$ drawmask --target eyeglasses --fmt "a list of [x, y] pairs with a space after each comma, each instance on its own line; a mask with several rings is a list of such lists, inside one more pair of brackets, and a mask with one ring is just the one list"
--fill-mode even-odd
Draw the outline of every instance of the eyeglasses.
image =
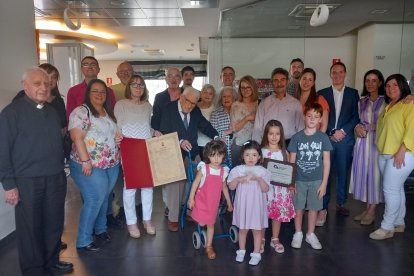
[[196, 103], [195, 103], [191, 101], [185, 96], [183, 96], [185, 100], [185, 103], [188, 105], [192, 106], [196, 106]]
[[135, 88], [139, 88], [137, 87], [144, 88], [145, 88], [145, 84], [136, 83], [132, 83], [131, 82], [130, 87]]
[[96, 63], [82, 63], [81, 66], [85, 68], [88, 67], [93, 68], [97, 68], [98, 66], [98, 64]]

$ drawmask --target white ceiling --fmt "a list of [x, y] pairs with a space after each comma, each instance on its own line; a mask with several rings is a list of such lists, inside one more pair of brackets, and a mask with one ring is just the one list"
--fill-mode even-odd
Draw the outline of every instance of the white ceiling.
[[[263, 1], [239, 0], [200, 0], [201, 6], [191, 6], [189, 0], [34, 0], [36, 18], [41, 19], [63, 21], [63, 10], [68, 7], [75, 11], [82, 22], [82, 26], [91, 26], [96, 29], [110, 33], [116, 36], [115, 40], [118, 44], [118, 49], [111, 47], [109, 53], [101, 54], [109, 51], [103, 46], [97, 46], [95, 53], [100, 59], [109, 60], [173, 60], [182, 59], [191, 60], [206, 59], [208, 38], [213, 37], [329, 37], [341, 36], [371, 22], [414, 22], [414, 0], [327, 0], [323, 1], [295, 0], [267, 0]], [[330, 15], [328, 22], [323, 26], [314, 28], [309, 26], [309, 17], [302, 18], [289, 16], [290, 12], [299, 4], [313, 4], [322, 2], [326, 4], [341, 4]], [[154, 56], [142, 51], [146, 48], [163, 50], [163, 54]], [[375, 10], [387, 10], [386, 14], [375, 13]]]

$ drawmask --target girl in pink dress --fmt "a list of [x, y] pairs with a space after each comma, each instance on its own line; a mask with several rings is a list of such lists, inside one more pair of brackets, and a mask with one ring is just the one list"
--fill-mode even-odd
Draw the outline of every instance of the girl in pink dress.
[[212, 140], [204, 146], [203, 156], [206, 162], [200, 162], [197, 167], [197, 173], [192, 185], [188, 203], [189, 208], [192, 209], [192, 218], [202, 226], [207, 225], [207, 241], [206, 252], [209, 259], [215, 259], [216, 255], [212, 245], [215, 224], [218, 211], [221, 194], [223, 191], [227, 204], [227, 208], [230, 212], [233, 209], [228, 190], [225, 180], [228, 174], [228, 167], [222, 167], [222, 164], [227, 152], [225, 143], [218, 140]]
[[242, 147], [241, 151], [242, 159], [244, 164], [238, 166], [232, 169], [227, 180], [230, 190], [236, 190], [236, 194], [234, 202], [233, 224], [239, 227], [239, 250], [236, 251], [236, 262], [243, 262], [246, 250], [246, 240], [248, 231], [252, 229], [254, 242], [254, 252], [250, 253], [251, 258], [249, 262], [250, 265], [257, 265], [261, 260], [260, 248], [262, 236], [262, 230], [268, 227], [268, 218], [266, 204], [266, 193], [269, 189], [270, 183], [270, 172], [260, 165], [262, 155], [259, 144], [255, 141], [249, 140]]
[[[295, 217], [295, 211], [293, 203], [293, 190], [280, 186], [272, 185], [267, 193], [267, 202], [268, 218], [272, 220], [272, 236], [270, 246], [278, 253], [284, 253], [284, 247], [279, 240], [279, 235], [282, 222], [288, 222]], [[283, 127], [279, 121], [275, 120], [270, 120], [266, 125], [264, 131], [262, 142], [261, 144], [263, 157], [266, 158], [283, 161], [288, 161], [288, 154], [285, 141]], [[265, 228], [262, 232], [261, 252], [264, 252], [265, 238]]]

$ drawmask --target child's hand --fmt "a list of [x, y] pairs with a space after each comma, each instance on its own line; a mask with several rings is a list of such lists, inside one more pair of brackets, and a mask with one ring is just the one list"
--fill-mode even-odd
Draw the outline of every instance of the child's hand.
[[193, 198], [189, 198], [188, 203], [188, 205], [189, 209], [193, 209], [194, 205], [194, 199]]
[[324, 198], [323, 197], [326, 193], [326, 186], [321, 187], [323, 186], [322, 185], [318, 188], [317, 193], [319, 199], [320, 199]]
[[297, 192], [296, 188], [296, 184], [293, 185], [289, 187], [288, 186], [288, 191], [293, 194]]
[[229, 203], [228, 201], [227, 205], [227, 209], [230, 213], [231, 212], [233, 211], [233, 207], [230, 201]]

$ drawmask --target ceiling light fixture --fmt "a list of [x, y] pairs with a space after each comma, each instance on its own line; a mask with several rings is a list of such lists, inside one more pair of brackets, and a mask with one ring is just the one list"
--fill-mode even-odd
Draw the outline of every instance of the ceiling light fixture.
[[[69, 29], [64, 25], [60, 22], [56, 21], [38, 20], [36, 20], [36, 29], [40, 30], [61, 31], [67, 32], [71, 32], [75, 33], [75, 32], [75, 31]], [[76, 33], [79, 33], [103, 38], [108, 39], [114, 39], [117, 38], [113, 35], [109, 33], [101, 32], [97, 31], [84, 27], [76, 32]]]
[[198, 6], [202, 4], [200, 2], [202, 1], [190, 1], [190, 5], [193, 6]]
[[69, 12], [72, 12], [73, 15], [74, 13], [68, 8], [66, 8], [63, 13], [64, 21], [67, 27], [72, 30], [75, 31], [79, 30], [81, 27], [81, 21], [79, 17], [77, 16], [76, 15], [77, 24], [74, 24], [71, 20], [68, 15]]
[[321, 26], [327, 22], [329, 15], [329, 9], [327, 5], [322, 4], [318, 6], [313, 13], [310, 20], [310, 26], [315, 27]]

